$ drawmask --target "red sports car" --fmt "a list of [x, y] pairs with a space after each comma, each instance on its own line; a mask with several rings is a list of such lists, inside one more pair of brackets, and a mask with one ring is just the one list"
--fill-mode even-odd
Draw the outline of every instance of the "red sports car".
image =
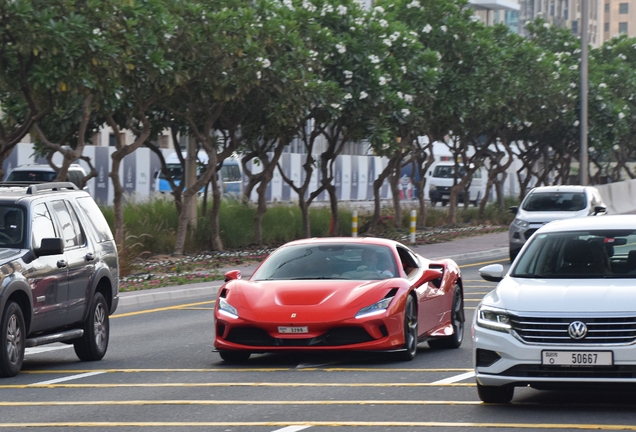
[[311, 351], [334, 350], [395, 352], [402, 360], [411, 360], [416, 356], [418, 343], [425, 341], [434, 348], [457, 348], [462, 344], [465, 320], [461, 274], [457, 264], [449, 258], [431, 262], [398, 242], [376, 238], [315, 238], [295, 241], [283, 245], [266, 258], [248, 280], [242, 280], [238, 269], [225, 274], [226, 282], [220, 289], [215, 307], [215, 349], [225, 361], [245, 361], [254, 353], [282, 351]]

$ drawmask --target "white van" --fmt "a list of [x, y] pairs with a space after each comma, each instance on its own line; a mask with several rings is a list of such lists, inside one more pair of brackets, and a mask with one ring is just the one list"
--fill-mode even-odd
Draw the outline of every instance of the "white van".
[[[442, 206], [446, 205], [450, 198], [450, 191], [454, 181], [456, 164], [451, 161], [437, 163], [429, 173], [429, 179], [427, 182], [429, 186], [429, 199], [433, 207], [437, 202], [441, 202]], [[471, 203], [476, 206], [483, 197], [484, 185], [482, 175], [482, 170], [480, 167], [474, 174], [468, 192], [468, 197], [464, 201], [464, 191], [460, 191], [458, 198], [458, 203]], [[466, 174], [463, 164], [458, 164], [459, 172], [457, 178], [459, 182]]]
[[[223, 195], [228, 196], [239, 197], [242, 192], [242, 173], [239, 159], [235, 156], [224, 160], [220, 172], [218, 173], [219, 183]], [[171, 173], [174, 182], [178, 185], [182, 177], [182, 167], [179, 159], [177, 153], [172, 153], [166, 159], [166, 166]], [[155, 190], [160, 193], [171, 193], [172, 191], [168, 180], [160, 170], [154, 173], [155, 181]], [[208, 162], [208, 155], [203, 151], [199, 151], [197, 157], [199, 164], [197, 171], [197, 177]], [[187, 158], [187, 152], [182, 152], [183, 157]]]

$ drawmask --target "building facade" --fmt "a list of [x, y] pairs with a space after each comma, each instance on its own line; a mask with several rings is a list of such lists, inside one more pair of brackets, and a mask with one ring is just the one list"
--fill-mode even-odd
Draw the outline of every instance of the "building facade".
[[603, 43], [611, 38], [621, 34], [626, 34], [631, 37], [636, 37], [636, 1], [632, 0], [603, 0], [603, 20], [602, 37]]

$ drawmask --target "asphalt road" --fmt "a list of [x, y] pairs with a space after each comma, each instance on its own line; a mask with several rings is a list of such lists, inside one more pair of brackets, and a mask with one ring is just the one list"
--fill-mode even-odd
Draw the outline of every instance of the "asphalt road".
[[[636, 430], [635, 393], [618, 393], [567, 391], [557, 392], [517, 389], [511, 405], [489, 405], [481, 403], [477, 396], [472, 370], [470, 330], [459, 350], [434, 350], [421, 343], [417, 358], [411, 362], [400, 362], [387, 355], [369, 354], [321, 355], [257, 354], [245, 365], [226, 365], [212, 349], [212, 327], [213, 289], [191, 298], [155, 297], [154, 301], [130, 303], [111, 318], [112, 330], [109, 351], [101, 362], [80, 363], [69, 346], [60, 344], [29, 350], [22, 373], [16, 377], [0, 381], [0, 429], [55, 431], [195, 431], [318, 432], [349, 429], [366, 432], [392, 431], [523, 430]], [[471, 322], [477, 302], [495, 285], [479, 279], [476, 269], [490, 262], [507, 262], [506, 256], [467, 260], [461, 265], [464, 278], [467, 318]]]

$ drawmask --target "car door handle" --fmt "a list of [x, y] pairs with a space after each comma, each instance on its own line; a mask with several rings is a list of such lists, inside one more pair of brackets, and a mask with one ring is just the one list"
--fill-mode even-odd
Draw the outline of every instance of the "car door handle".
[[87, 253], [85, 257], [86, 261], [91, 261], [95, 259], [95, 257], [93, 253]]
[[67, 264], [65, 260], [61, 260], [57, 261], [57, 267], [59, 268], [63, 268], [67, 267]]

